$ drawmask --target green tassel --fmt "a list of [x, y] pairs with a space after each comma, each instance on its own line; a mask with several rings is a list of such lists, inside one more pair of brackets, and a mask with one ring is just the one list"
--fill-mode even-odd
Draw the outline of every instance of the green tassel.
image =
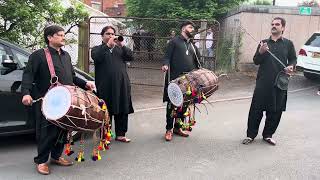
[[114, 139], [116, 136], [111, 130], [111, 137]]

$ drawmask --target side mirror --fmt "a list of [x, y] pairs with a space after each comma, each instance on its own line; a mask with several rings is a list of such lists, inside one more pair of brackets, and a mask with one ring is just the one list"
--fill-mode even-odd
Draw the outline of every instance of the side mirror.
[[3, 67], [10, 68], [8, 69], [15, 70], [17, 67], [17, 63], [15, 62], [14, 61], [12, 56], [10, 55], [2, 55], [2, 63]]

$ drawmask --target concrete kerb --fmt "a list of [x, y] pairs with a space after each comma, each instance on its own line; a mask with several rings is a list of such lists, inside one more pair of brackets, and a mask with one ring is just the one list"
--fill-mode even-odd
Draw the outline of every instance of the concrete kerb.
[[[252, 98], [252, 96], [244, 96], [240, 97], [230, 98], [225, 99], [221, 99], [209, 101], [210, 103], [225, 102], [232, 101], [236, 101], [248, 99]], [[150, 108], [144, 108], [135, 110], [136, 113], [141, 112], [151, 111], [156, 110], [164, 109], [167, 107], [163, 105], [163, 106], [154, 107]], [[313, 86], [312, 86], [304, 88], [297, 89], [295, 90], [291, 90], [287, 92], [289, 93], [295, 93], [311, 89], [317, 88], [318, 86], [319, 85], [315, 85]], [[207, 102], [203, 103], [205, 104], [209, 103]]]

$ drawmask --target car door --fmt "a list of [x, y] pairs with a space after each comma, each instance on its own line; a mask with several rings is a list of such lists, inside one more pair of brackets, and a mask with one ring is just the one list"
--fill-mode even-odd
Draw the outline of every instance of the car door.
[[[0, 131], [3, 133], [7, 132], [8, 133], [16, 131], [24, 131], [31, 128], [30, 116], [27, 111], [30, 111], [30, 108], [26, 108], [21, 102], [22, 97], [21, 90], [21, 83], [23, 71], [19, 66], [16, 70], [10, 71], [0, 63], [0, 71], [1, 69], [0, 78], [0, 115], [1, 113], [0, 120]], [[2, 55], [8, 55], [12, 56], [15, 62], [19, 61], [19, 55], [15, 54], [12, 54], [13, 52], [18, 53], [18, 51], [13, 49], [10, 47], [0, 43], [0, 58], [2, 58]], [[28, 56], [23, 57], [28, 59]]]
[[315, 71], [320, 71], [320, 33], [314, 33], [305, 44], [306, 56], [303, 58], [305, 67], [304, 68]]

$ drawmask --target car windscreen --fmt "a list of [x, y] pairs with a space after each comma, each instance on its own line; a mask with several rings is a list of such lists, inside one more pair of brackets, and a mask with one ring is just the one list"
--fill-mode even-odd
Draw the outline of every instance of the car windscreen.
[[314, 33], [305, 44], [305, 45], [315, 47], [320, 47], [320, 33]]
[[14, 56], [18, 61], [20, 67], [22, 68], [26, 66], [27, 64], [29, 55], [25, 53], [22, 53], [22, 52], [15, 50], [17, 49], [11, 49]]

